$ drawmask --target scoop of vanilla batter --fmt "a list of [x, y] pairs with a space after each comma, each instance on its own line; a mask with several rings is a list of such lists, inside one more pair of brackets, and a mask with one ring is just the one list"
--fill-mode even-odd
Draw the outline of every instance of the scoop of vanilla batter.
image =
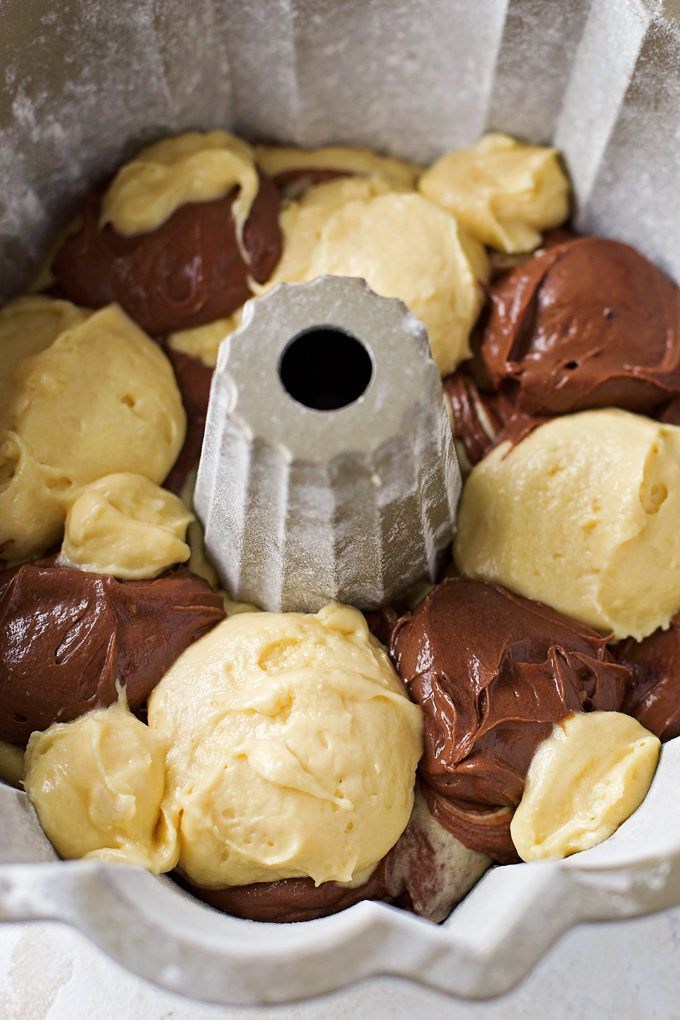
[[24, 786], [37, 811], [42, 826], [60, 855], [66, 859], [88, 857], [143, 866], [156, 873], [170, 870], [177, 862], [177, 837], [175, 820], [171, 820], [164, 807], [166, 745], [162, 737], [133, 716], [124, 704], [118, 703], [104, 709], [98, 709], [70, 723], [54, 724], [46, 731], [33, 734], [26, 749]]
[[316, 882], [361, 883], [401, 836], [412, 812], [416, 769], [422, 746], [420, 709], [410, 701], [384, 650], [370, 635], [363, 615], [347, 606], [329, 605], [316, 614], [245, 613], [230, 617], [184, 652], [149, 698], [147, 728], [118, 704], [32, 736], [28, 749], [26, 787], [49, 837], [64, 857], [95, 855], [143, 862], [154, 870], [166, 870], [177, 862], [194, 884], [217, 887], [308, 876]]
[[620, 410], [607, 409], [565, 415], [540, 426], [514, 448], [507, 441], [493, 450], [472, 470], [464, 489], [459, 512], [455, 552], [459, 571], [475, 579], [497, 582], [529, 598], [539, 601], [618, 638], [633, 636], [639, 640], [667, 624], [680, 605], [680, 428]]
[[145, 148], [119, 170], [103, 198], [102, 207], [102, 223], [111, 223], [118, 233], [129, 236], [154, 230], [167, 220], [180, 206], [190, 202], [208, 201], [222, 197], [235, 188], [239, 189], [232, 208], [240, 237], [260, 184], [251, 146], [221, 129], [205, 133], [193, 132], [163, 140]]
[[168, 739], [168, 799], [180, 816], [180, 866], [194, 883], [205, 886], [238, 885], [306, 875], [318, 882], [359, 882], [397, 841], [412, 811], [415, 770], [421, 751], [421, 711], [411, 703], [384, 650], [370, 637], [363, 615], [348, 607], [330, 604], [316, 615], [257, 613], [229, 617], [179, 658], [149, 700], [149, 725]]
[[502, 133], [489, 133], [469, 147], [442, 156], [420, 178], [418, 186], [422, 193], [455, 216], [472, 235], [491, 247], [507, 254], [532, 251], [541, 241], [541, 232], [561, 224], [567, 217], [569, 209], [569, 181], [560, 164], [557, 150], [551, 147], [526, 145]]
[[594, 846], [608, 838], [641, 804], [651, 784], [659, 757], [660, 741], [636, 720], [620, 712], [591, 712], [572, 714], [555, 726], [551, 735], [539, 745], [530, 764], [523, 796], [511, 822], [511, 835], [518, 852], [525, 861], [552, 858], [562, 858]]
[[44, 550], [60, 538], [66, 514], [82, 486], [113, 472], [134, 472], [158, 483], [164, 479], [180, 451], [185, 432], [185, 414], [172, 369], [164, 353], [114, 304], [91, 314], [66, 303], [35, 297], [11, 303], [0, 314], [0, 360], [2, 384], [0, 407], [0, 545], [3, 557], [16, 561]]
[[60, 561], [64, 565], [128, 580], [152, 578], [171, 566], [189, 559], [191, 551], [185, 539], [187, 528], [193, 516], [181, 499], [139, 474], [124, 472], [103, 477], [83, 488], [68, 511]]

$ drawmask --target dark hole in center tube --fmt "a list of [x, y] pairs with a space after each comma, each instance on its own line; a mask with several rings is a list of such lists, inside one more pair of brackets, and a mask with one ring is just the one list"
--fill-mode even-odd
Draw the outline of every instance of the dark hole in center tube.
[[335, 410], [348, 406], [359, 398], [366, 390], [372, 378], [373, 366], [369, 353], [360, 341], [350, 334], [336, 328], [327, 327], [310, 330], [299, 335], [290, 342], [284, 351], [279, 364], [279, 375], [284, 388], [292, 398], [308, 408], [322, 411]]

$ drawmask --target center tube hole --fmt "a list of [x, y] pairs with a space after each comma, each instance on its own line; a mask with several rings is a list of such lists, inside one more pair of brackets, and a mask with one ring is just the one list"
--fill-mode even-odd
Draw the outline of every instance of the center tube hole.
[[283, 387], [294, 400], [308, 408], [321, 411], [337, 410], [353, 403], [366, 391], [373, 375], [373, 364], [369, 353], [360, 341], [350, 334], [332, 327], [322, 327], [309, 330], [292, 339], [284, 351], [279, 364], [279, 374]]

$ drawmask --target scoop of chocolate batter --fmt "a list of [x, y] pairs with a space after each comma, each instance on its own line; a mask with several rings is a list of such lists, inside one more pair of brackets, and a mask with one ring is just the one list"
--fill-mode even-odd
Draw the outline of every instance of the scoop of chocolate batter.
[[631, 638], [612, 646], [612, 653], [619, 662], [630, 670], [633, 680], [628, 686], [623, 706], [623, 710], [637, 719], [647, 729], [664, 741], [680, 735], [680, 612], [672, 618], [669, 629], [658, 630], [640, 642]]
[[166, 488], [179, 495], [191, 470], [197, 466], [201, 451], [206, 422], [213, 370], [196, 357], [167, 347], [166, 353], [173, 367], [185, 410], [187, 422], [185, 441], [174, 465], [163, 483]]
[[96, 707], [109, 705], [118, 699], [117, 682], [125, 686], [128, 703], [133, 711], [142, 706], [152, 689], [183, 650], [225, 617], [222, 599], [207, 583], [181, 568], [153, 580], [122, 582], [112, 577], [49, 564], [29, 563], [0, 572], [0, 739], [22, 745], [34, 730], [43, 730], [53, 723], [69, 721]]
[[190, 883], [178, 872], [174, 876], [180, 885], [197, 897], [216, 909], [229, 914], [253, 920], [284, 923], [310, 920], [336, 913], [364, 899], [390, 899], [385, 879], [384, 866], [381, 862], [365, 884], [351, 888], [329, 881], [316, 887], [312, 879], [298, 878], [212, 889], [196, 886]]
[[52, 271], [59, 289], [75, 303], [94, 308], [117, 302], [149, 334], [163, 334], [204, 324], [230, 315], [251, 296], [249, 277], [263, 284], [269, 278], [281, 254], [282, 238], [278, 219], [280, 202], [276, 187], [269, 178], [260, 173], [260, 187], [242, 234], [247, 260], [239, 247], [232, 208], [237, 191], [212, 201], [183, 204], [156, 230], [131, 236], [120, 235], [111, 225], [100, 225], [101, 193], [89, 197], [83, 205], [81, 229], [66, 238], [53, 261]]
[[461, 578], [447, 580], [438, 585], [415, 612], [403, 617], [392, 636], [392, 653], [399, 673], [424, 713], [424, 753], [420, 768], [431, 809], [440, 822], [468, 846], [504, 861], [513, 855], [506, 827], [522, 795], [527, 771], [537, 746], [549, 735], [554, 724], [574, 711], [620, 709], [629, 672], [613, 661], [606, 648], [606, 639], [588, 627], [548, 608], [499, 587]]
[[443, 384], [450, 403], [452, 428], [454, 436], [462, 445], [469, 464], [474, 465], [482, 459], [495, 443], [499, 433], [518, 416], [513, 403], [503, 392], [487, 392], [479, 387], [470, 368], [464, 365], [445, 378]]
[[423, 781], [423, 792], [432, 816], [446, 829], [466, 846], [488, 854], [494, 861], [502, 864], [515, 863], [520, 860], [510, 834], [510, 824], [515, 808], [506, 807], [488, 808], [443, 795], [432, 785]]
[[634, 411], [647, 412], [680, 391], [680, 291], [675, 284], [633, 248], [608, 238], [580, 237], [545, 249], [501, 277], [491, 288], [491, 307], [481, 341], [481, 355], [493, 389], [504, 388], [519, 410], [534, 415], [571, 412], [588, 408], [615, 406]]

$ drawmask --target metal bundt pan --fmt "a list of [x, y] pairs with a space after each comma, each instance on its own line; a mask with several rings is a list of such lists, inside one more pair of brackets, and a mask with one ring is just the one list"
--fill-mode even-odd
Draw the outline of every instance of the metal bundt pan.
[[[488, 127], [536, 140], [553, 140], [564, 151], [578, 197], [577, 225], [629, 241], [677, 278], [680, 274], [680, 204], [677, 199], [677, 167], [680, 163], [680, 12], [676, 0], [580, 0], [559, 4], [529, 0], [483, 0], [475, 5], [454, 0], [367, 0], [338, 4], [330, 0], [197, 0], [189, 6], [178, 0], [5, 0], [0, 7], [0, 63], [5, 77], [0, 102], [0, 290], [8, 297], [29, 280], [54, 229], [70, 217], [79, 194], [146, 141], [187, 128], [226, 126], [248, 135], [314, 145], [330, 141], [363, 144], [422, 161], [472, 140]], [[566, 861], [504, 867], [488, 873], [444, 925], [436, 926], [383, 904], [363, 902], [336, 916], [298, 925], [258, 924], [223, 916], [183, 895], [171, 882], [135, 869], [56, 859], [24, 794], [0, 785], [0, 921], [55, 919], [74, 925], [128, 969], [175, 992], [226, 1004], [274, 1003], [309, 997], [375, 974], [397, 974], [455, 994], [478, 998], [500, 994], [520, 979], [560, 934], [577, 922], [632, 917], [680, 903], [680, 739], [666, 744], [652, 788], [642, 807], [606, 843]]]

